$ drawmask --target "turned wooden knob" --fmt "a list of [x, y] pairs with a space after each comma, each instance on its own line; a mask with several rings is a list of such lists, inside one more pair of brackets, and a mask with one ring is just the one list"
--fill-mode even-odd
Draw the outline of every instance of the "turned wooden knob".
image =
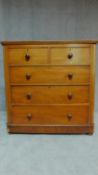
[[68, 79], [72, 80], [71, 79], [73, 78], [73, 74], [71, 73], [68, 74]]
[[72, 93], [68, 93], [68, 94], [67, 96], [70, 101], [72, 98]]
[[26, 97], [29, 101], [32, 97], [32, 94], [31, 93], [27, 93], [29, 94], [26, 94]]
[[68, 121], [69, 120], [73, 119], [72, 118], [72, 114], [71, 113], [67, 114]]
[[32, 77], [31, 76], [28, 72], [26, 75], [26, 79], [28, 80]]
[[69, 58], [67, 59], [72, 59], [73, 58], [73, 54], [71, 53], [69, 53], [67, 57]]
[[28, 61], [30, 60], [30, 55], [28, 54], [25, 55], [25, 60]]
[[27, 114], [27, 119], [30, 120], [32, 119], [32, 114], [30, 113]]

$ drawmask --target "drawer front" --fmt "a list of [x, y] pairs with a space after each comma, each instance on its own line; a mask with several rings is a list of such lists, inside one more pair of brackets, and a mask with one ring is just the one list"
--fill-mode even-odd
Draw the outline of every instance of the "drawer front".
[[77, 48], [79, 47], [75, 48], [76, 47], [72, 48], [55, 48], [51, 49], [51, 64], [54, 64], [61, 65], [59, 64], [63, 65], [61, 64], [70, 65], [89, 65], [90, 63], [90, 48]]
[[39, 106], [25, 107], [13, 107], [12, 112], [12, 123], [17, 124], [33, 124], [46, 125], [50, 124], [51, 125], [77, 125], [87, 124], [88, 120], [88, 107], [86, 106], [71, 106], [67, 107], [63, 105], [62, 106], [58, 105], [54, 106]]
[[33, 84], [68, 84], [70, 85], [86, 83], [86, 85], [89, 81], [89, 68], [83, 67], [26, 67], [20, 68], [22, 67], [15, 68], [17, 67], [13, 67], [11, 68], [10, 69], [10, 81], [11, 83], [30, 84], [30, 83]]
[[24, 64], [28, 65], [33, 64], [47, 64], [48, 62], [48, 52], [47, 48], [36, 48], [28, 49], [30, 48], [26, 49], [21, 49], [18, 48], [14, 49], [10, 49], [9, 52], [9, 64], [10, 64], [14, 65], [12, 64], [20, 65]]
[[17, 87], [12, 87], [11, 91], [12, 97], [12, 103], [15, 104], [63, 104], [80, 103], [88, 103], [89, 95], [89, 87], [87, 86], [26, 86], [15, 86]]

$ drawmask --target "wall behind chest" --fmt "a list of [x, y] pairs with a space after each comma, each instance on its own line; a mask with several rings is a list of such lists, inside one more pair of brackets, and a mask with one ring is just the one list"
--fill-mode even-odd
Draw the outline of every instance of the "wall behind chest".
[[[77, 40], [86, 39], [84, 40], [91, 39], [98, 39], [98, 21], [97, 23], [98, 15], [98, 11], [97, 13], [98, 5], [98, 1], [96, 0], [74, 0], [76, 1], [70, 0], [27, 0], [29, 1], [23, 0], [10, 0], [8, 1], [0, 0], [0, 40], [69, 40], [73, 39]], [[2, 48], [0, 45], [0, 110], [5, 110], [4, 93], [3, 67], [2, 54]], [[97, 89], [96, 91], [96, 99], [98, 98]], [[96, 102], [96, 108], [94, 109], [98, 110], [98, 106]], [[96, 88], [98, 88], [98, 83], [96, 83]], [[98, 54], [98, 47], [97, 49], [97, 56]]]

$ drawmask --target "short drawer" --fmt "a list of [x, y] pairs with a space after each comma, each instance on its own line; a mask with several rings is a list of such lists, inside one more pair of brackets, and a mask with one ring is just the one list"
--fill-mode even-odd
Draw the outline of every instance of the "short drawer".
[[90, 48], [83, 47], [85, 48], [79, 47], [74, 47], [72, 48], [52, 48], [51, 51], [51, 64], [64, 65], [90, 65]]
[[84, 103], [88, 103], [89, 99], [89, 87], [87, 86], [14, 86], [16, 87], [12, 87], [11, 91], [12, 101], [13, 104], [63, 104]]
[[78, 84], [88, 84], [89, 82], [89, 68], [83, 67], [70, 67], [66, 66], [68, 67], [16, 67], [11, 67], [10, 70], [10, 82], [16, 84], [67, 84], [71, 85]]
[[26, 48], [28, 49], [24, 48], [12, 48], [14, 49], [9, 49], [8, 56], [10, 66], [11, 65], [15, 65], [13, 64], [17, 65], [21, 65], [24, 64], [28, 65], [35, 64], [48, 64], [48, 49], [46, 48]]
[[21, 124], [44, 125], [78, 125], [87, 124], [89, 115], [88, 112], [88, 107], [86, 106], [73, 106], [56, 105], [52, 106], [39, 106], [25, 107], [13, 107], [12, 110], [12, 123], [17, 124]]

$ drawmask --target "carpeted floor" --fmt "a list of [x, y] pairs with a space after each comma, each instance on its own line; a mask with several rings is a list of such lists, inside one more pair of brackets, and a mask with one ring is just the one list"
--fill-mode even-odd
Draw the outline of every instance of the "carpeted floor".
[[13, 134], [9, 135], [6, 130], [5, 121], [5, 113], [1, 111], [0, 116], [0, 175], [98, 175], [98, 121], [97, 112], [95, 115], [95, 123], [96, 123], [94, 136], [93, 134], [92, 136], [86, 135], [25, 135], [19, 135]]

